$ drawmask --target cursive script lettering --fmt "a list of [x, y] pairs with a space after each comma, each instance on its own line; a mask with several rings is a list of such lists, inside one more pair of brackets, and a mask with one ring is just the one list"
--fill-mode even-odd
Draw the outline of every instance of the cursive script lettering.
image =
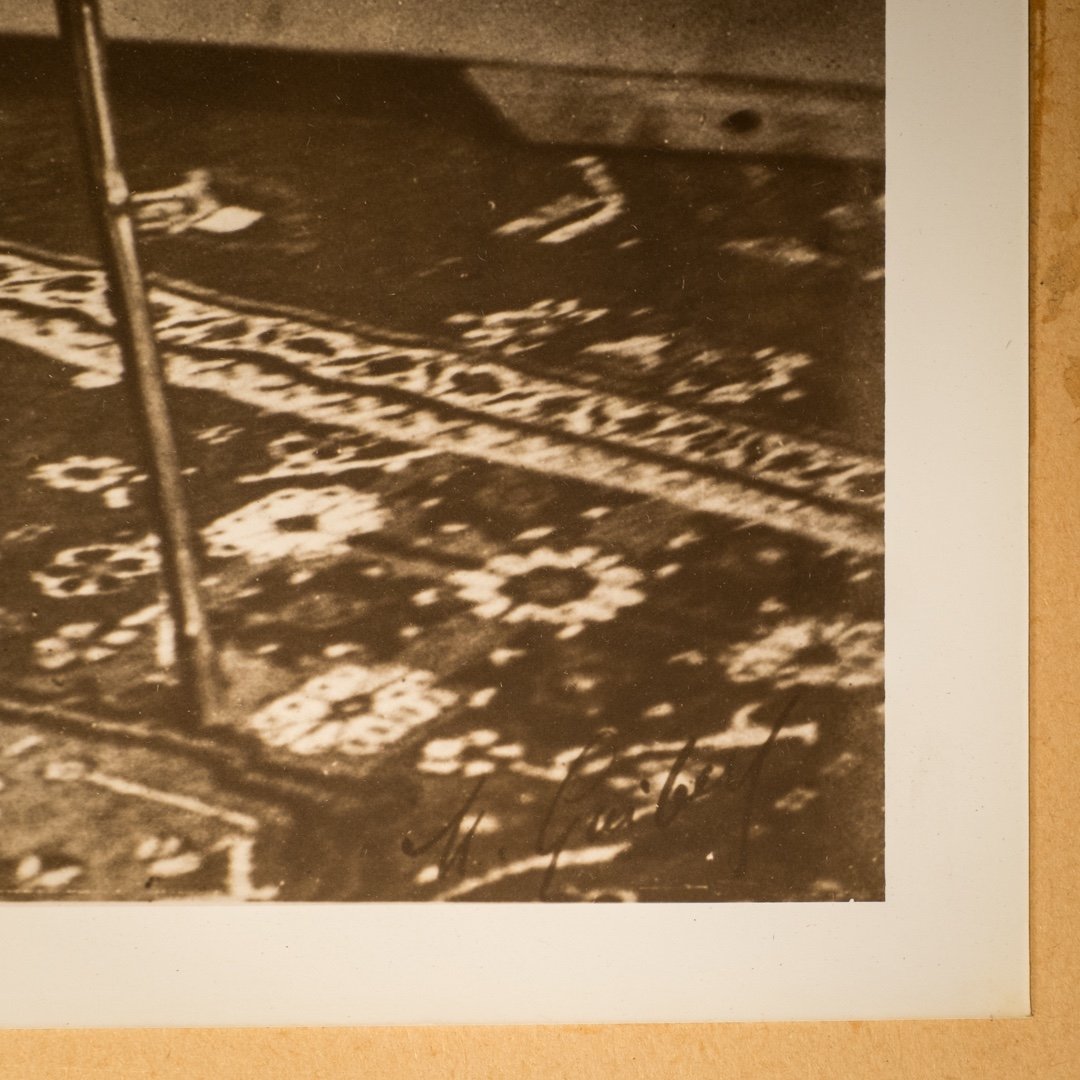
[[[714, 763], [694, 759], [699, 749], [697, 736], [686, 739], [667, 769], [652, 807], [613, 792], [609, 782], [625, 763], [615, 729], [601, 729], [571, 760], [554, 793], [542, 811], [532, 845], [533, 856], [548, 856], [539, 889], [540, 900], [558, 899], [556, 881], [560, 858], [577, 836], [589, 844], [632, 836], [646, 818], [659, 830], [669, 829], [695, 806], [716, 801], [722, 793], [741, 792], [733, 809], [728, 799], [717, 827], [733, 852], [726, 874], [739, 878], [746, 876], [759, 789], [767, 761], [801, 694], [795, 688], [777, 712], [766, 737], [741, 771], [717, 770]], [[419, 842], [407, 834], [400, 845], [407, 856], [416, 858], [441, 845], [436, 878], [444, 879], [455, 871], [463, 878], [472, 853], [475, 835], [486, 813], [478, 804], [490, 775], [481, 776], [462, 803], [437, 830]], [[641, 779], [638, 790], [647, 795], [652, 790], [649, 779]], [[506, 853], [500, 847], [499, 858], [505, 861]], [[725, 875], [722, 866], [715, 873]]]
[[438, 879], [444, 879], [455, 867], [462, 877], [466, 870], [473, 838], [486, 812], [479, 811], [468, 827], [464, 829], [464, 820], [478, 799], [488, 778], [482, 776], [464, 803], [448, 820], [445, 824], [426, 840], [415, 844], [408, 833], [401, 841], [402, 852], [411, 857], [418, 857], [435, 847], [440, 841], [444, 841], [438, 864]]

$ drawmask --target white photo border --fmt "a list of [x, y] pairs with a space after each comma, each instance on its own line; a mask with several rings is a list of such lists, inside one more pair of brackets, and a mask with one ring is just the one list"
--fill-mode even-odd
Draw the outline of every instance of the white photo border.
[[887, 899], [881, 903], [590, 905], [287, 905], [0, 904], [4, 975], [0, 989], [0, 1024], [13, 1027], [200, 1026], [723, 1021], [1016, 1016], [1028, 1014], [1027, 559], [1027, 131], [1028, 9], [1020, 0], [888, 0], [886, 377]]

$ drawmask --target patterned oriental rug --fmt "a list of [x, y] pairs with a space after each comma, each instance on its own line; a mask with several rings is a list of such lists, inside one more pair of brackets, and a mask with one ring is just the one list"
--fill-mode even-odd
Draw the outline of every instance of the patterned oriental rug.
[[0, 151], [7, 173], [0, 215], [0, 343], [5, 497], [0, 507], [0, 894], [10, 899], [842, 901], [883, 897], [882, 172], [863, 166], [523, 146], [512, 140], [447, 65], [184, 49], [116, 49], [113, 74], [125, 162], [140, 199], [142, 249], [163, 353], [229, 703], [224, 724], [194, 733], [180, 725], [143, 470], [79, 170], [61, 66], [50, 45], [6, 42]]

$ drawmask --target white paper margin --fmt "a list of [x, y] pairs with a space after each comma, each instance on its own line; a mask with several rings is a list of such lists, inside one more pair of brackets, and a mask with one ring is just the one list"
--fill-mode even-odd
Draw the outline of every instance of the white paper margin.
[[1027, 7], [1018, 0], [891, 0], [888, 13], [887, 510], [887, 900], [881, 904], [555, 905], [331, 905], [201, 906], [38, 904], [0, 906], [0, 1023], [8, 1027], [671, 1021], [1010, 1016], [1027, 1014], [1027, 223]]

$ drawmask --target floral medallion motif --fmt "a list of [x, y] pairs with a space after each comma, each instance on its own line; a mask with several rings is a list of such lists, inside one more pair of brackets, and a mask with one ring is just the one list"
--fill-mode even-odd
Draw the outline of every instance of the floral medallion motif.
[[91, 458], [84, 455], [73, 455], [61, 461], [46, 463], [40, 466], [31, 474], [33, 478], [56, 490], [68, 490], [83, 494], [99, 493], [106, 507], [113, 509], [125, 508], [131, 504], [130, 484], [146, 479], [135, 468], [114, 457], [104, 456]]
[[351, 755], [373, 755], [417, 727], [431, 721], [457, 702], [457, 694], [435, 686], [435, 674], [398, 665], [365, 666], [345, 663], [307, 681], [300, 689], [275, 700], [254, 714], [248, 724], [267, 745], [286, 748], [302, 756], [336, 751]]
[[216, 521], [203, 531], [209, 556], [223, 558], [244, 556], [253, 562], [267, 562], [285, 558], [304, 558], [344, 554], [349, 551], [348, 541], [351, 537], [379, 531], [386, 519], [377, 495], [358, 492], [346, 486], [339, 485], [317, 489], [293, 488], [278, 490]]
[[644, 602], [646, 594], [636, 587], [645, 579], [641, 572], [623, 564], [618, 555], [601, 555], [596, 547], [579, 547], [561, 553], [547, 547], [541, 547], [524, 556], [510, 554], [492, 557], [481, 570], [455, 572], [448, 576], [461, 598], [470, 602], [476, 615], [483, 618], [498, 618], [507, 623], [538, 622], [560, 626], [558, 637], [567, 639], [580, 633], [589, 622], [605, 622], [614, 619], [621, 609]]
[[780, 688], [797, 686], [833, 686], [852, 689], [880, 684], [883, 679], [883, 624], [879, 622], [856, 623], [844, 619], [828, 622], [808, 618], [784, 620], [765, 635], [735, 647], [719, 657], [719, 662], [725, 666], [729, 678], [738, 683], [771, 680]]
[[417, 767], [421, 772], [447, 776], [458, 774], [471, 778], [492, 773], [502, 764], [522, 758], [525, 751], [521, 743], [501, 741], [498, 732], [488, 729], [480, 729], [458, 736], [433, 739], [424, 746]]
[[59, 599], [80, 596], [93, 596], [122, 591], [130, 586], [135, 579], [155, 573], [160, 565], [156, 536], [146, 536], [140, 541], [123, 544], [112, 543], [83, 546], [63, 550], [56, 555], [51, 565], [31, 575], [46, 595]]

